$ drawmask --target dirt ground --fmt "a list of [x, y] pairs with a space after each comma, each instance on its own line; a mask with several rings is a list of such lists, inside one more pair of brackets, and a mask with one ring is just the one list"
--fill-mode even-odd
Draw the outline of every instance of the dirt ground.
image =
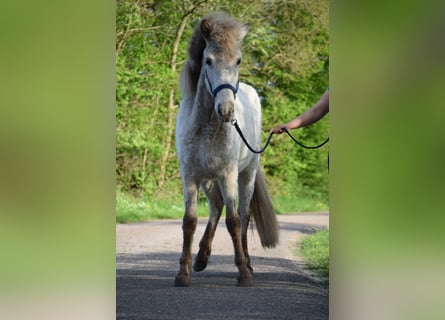
[[[328, 283], [317, 278], [303, 267], [302, 259], [294, 255], [291, 249], [306, 235], [329, 226], [329, 215], [325, 212], [306, 214], [279, 215], [280, 231], [280, 243], [275, 249], [262, 249], [256, 229], [249, 231], [249, 251], [254, 272], [254, 286], [249, 288], [236, 287], [237, 269], [234, 263], [233, 246], [223, 218], [218, 225], [208, 266], [203, 272], [192, 272], [191, 286], [187, 288], [174, 288], [174, 279], [178, 270], [182, 244], [181, 220], [168, 220], [116, 225], [117, 319], [293, 319], [328, 319]], [[198, 243], [204, 232], [207, 219], [200, 218], [193, 243], [193, 256], [198, 252]]]

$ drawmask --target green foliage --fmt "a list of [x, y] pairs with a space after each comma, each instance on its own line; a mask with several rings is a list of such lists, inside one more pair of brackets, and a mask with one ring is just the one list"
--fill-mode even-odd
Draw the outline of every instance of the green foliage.
[[314, 270], [323, 276], [329, 276], [329, 230], [325, 229], [317, 232], [311, 235], [306, 237], [301, 241], [299, 250], [305, 259], [307, 267], [312, 270]]
[[[181, 195], [182, 189], [175, 150], [174, 127], [174, 117], [181, 98], [178, 86], [179, 73], [186, 56], [186, 51], [192, 31], [197, 21], [211, 11], [226, 11], [242, 21], [250, 23], [250, 30], [243, 47], [243, 61], [240, 72], [240, 80], [254, 86], [260, 95], [263, 108], [263, 142], [271, 129], [281, 123], [286, 122], [310, 108], [327, 88], [329, 75], [328, 16], [328, 1], [303, 0], [299, 1], [194, 1], [118, 0], [116, 20], [116, 109], [117, 124], [116, 133], [116, 171], [118, 188], [124, 192], [152, 200]], [[327, 199], [327, 147], [317, 150], [306, 150], [296, 146], [286, 135], [273, 137], [271, 145], [262, 157], [262, 161], [272, 194], [277, 197], [293, 194], [318, 199]], [[328, 116], [321, 121], [309, 127], [292, 131], [293, 135], [307, 144], [317, 144], [328, 136]], [[183, 33], [179, 32], [181, 23], [186, 23]], [[179, 45], [175, 49], [175, 39]]]

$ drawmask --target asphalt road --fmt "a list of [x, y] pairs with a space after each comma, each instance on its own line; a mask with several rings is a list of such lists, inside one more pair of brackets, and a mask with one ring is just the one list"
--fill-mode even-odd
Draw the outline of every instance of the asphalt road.
[[[232, 243], [222, 218], [214, 239], [212, 254], [207, 268], [201, 272], [193, 272], [190, 287], [182, 288], [174, 287], [174, 280], [179, 268], [179, 260], [182, 243], [181, 220], [169, 220], [129, 224], [119, 224], [116, 228], [116, 261], [117, 301], [116, 319], [201, 319], [205, 320], [230, 319], [256, 320], [267, 319], [328, 319], [328, 283], [317, 278], [308, 271], [303, 269], [301, 258], [295, 256], [290, 250], [305, 235], [327, 227], [329, 223], [329, 215], [325, 213], [277, 216], [280, 223], [280, 245], [273, 249], [262, 249], [256, 230], [249, 231], [249, 250], [254, 271], [254, 286], [247, 288], [236, 287], [236, 280], [238, 273], [234, 260]], [[193, 245], [193, 256], [197, 253], [199, 241], [205, 229], [206, 219], [200, 218]]]

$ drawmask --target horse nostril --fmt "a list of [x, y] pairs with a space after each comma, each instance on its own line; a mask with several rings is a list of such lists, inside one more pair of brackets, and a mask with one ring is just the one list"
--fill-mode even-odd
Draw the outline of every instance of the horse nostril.
[[225, 122], [232, 120], [232, 119], [234, 112], [233, 104], [231, 103], [227, 103], [221, 102], [216, 105], [215, 111], [220, 118], [222, 120]]

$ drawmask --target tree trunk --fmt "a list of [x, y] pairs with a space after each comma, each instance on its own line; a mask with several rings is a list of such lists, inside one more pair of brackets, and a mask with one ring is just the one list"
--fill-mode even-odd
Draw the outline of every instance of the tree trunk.
[[[158, 182], [158, 187], [161, 189], [165, 183], [166, 177], [166, 170], [170, 153], [171, 145], [173, 137], [174, 131], [174, 127], [173, 120], [175, 115], [175, 111], [174, 98], [176, 88], [176, 84], [170, 88], [168, 105], [167, 120], [167, 126], [165, 134], [165, 139], [163, 143], [164, 149], [161, 157], [160, 168], [160, 176]], [[191, 6], [188, 10], [183, 16], [179, 25], [177, 29], [176, 34], [175, 40], [173, 44], [171, 57], [170, 62], [170, 67], [173, 74], [176, 74], [177, 53], [180, 42], [182, 36], [187, 22], [189, 18], [192, 13], [200, 3]]]

